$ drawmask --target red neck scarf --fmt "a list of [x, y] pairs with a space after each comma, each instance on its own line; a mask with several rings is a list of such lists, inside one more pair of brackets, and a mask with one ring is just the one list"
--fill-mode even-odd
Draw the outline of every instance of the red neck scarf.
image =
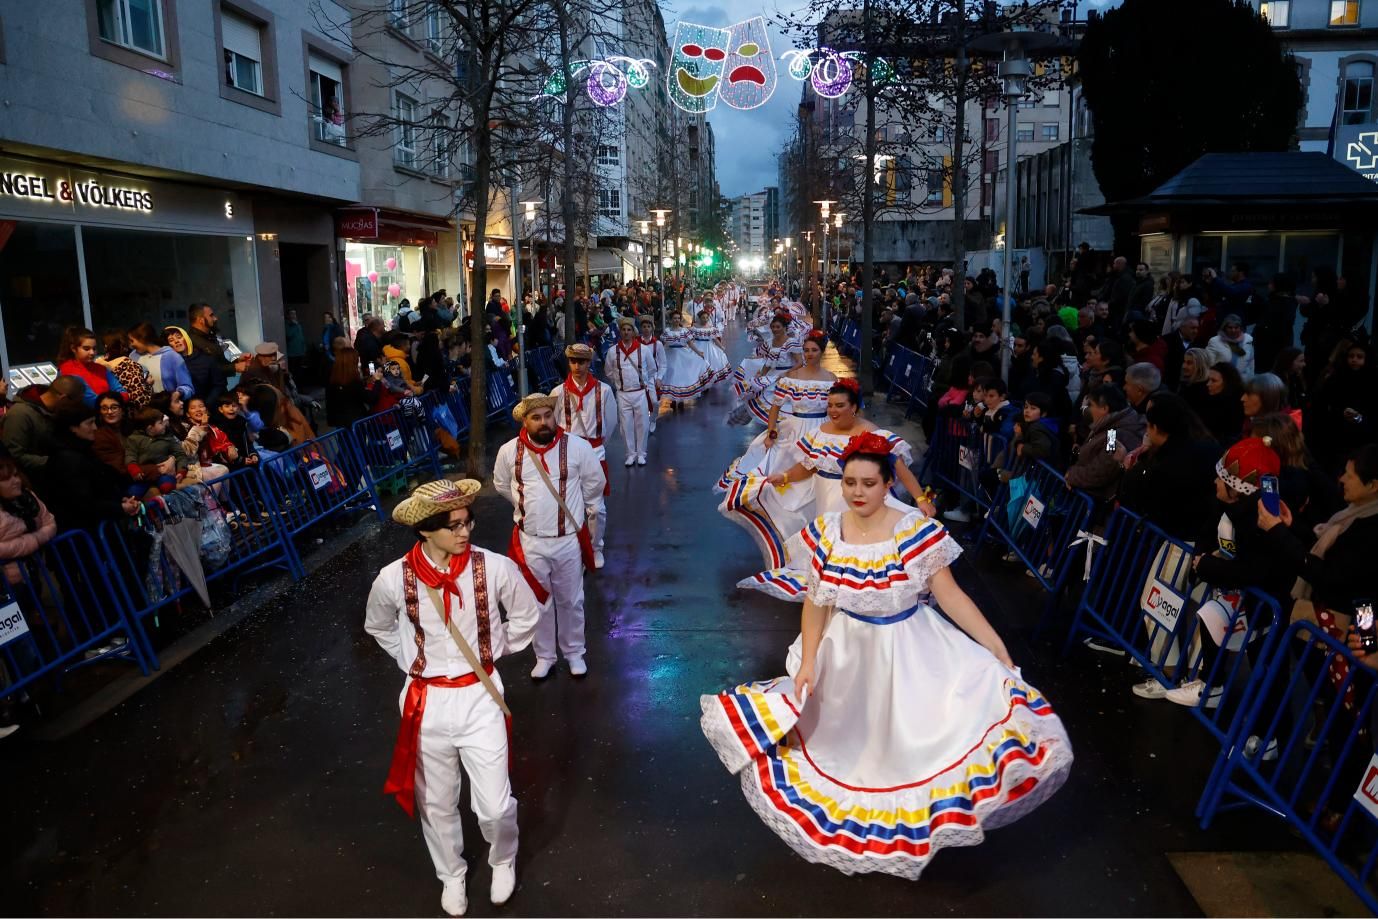
[[440, 591], [443, 598], [443, 617], [447, 628], [451, 619], [451, 606], [450, 599], [452, 595], [457, 597], [459, 609], [463, 610], [463, 597], [458, 585], [458, 579], [467, 566], [471, 555], [471, 548], [467, 547], [462, 554], [450, 556], [448, 574], [441, 573], [424, 553], [423, 544], [418, 541], [407, 554], [406, 559], [420, 581], [426, 586]]
[[581, 388], [571, 372], [563, 383], [564, 390], [567, 395], [572, 395], [578, 397], [578, 409], [582, 411], [584, 397], [594, 390], [598, 382], [592, 373], [587, 374], [587, 383]]
[[649, 340], [643, 338], [639, 339], [640, 343], [649, 347], [653, 347], [657, 341], [656, 337], [653, 334]]
[[558, 445], [564, 432], [561, 428], [557, 426], [554, 438], [547, 444], [543, 446], [538, 444], [532, 440], [524, 425], [518, 436], [519, 440], [525, 448], [540, 456], [542, 456], [553, 448]]
[[618, 346], [618, 350], [625, 356], [629, 357], [634, 353], [638, 351], [641, 345], [641, 342], [639, 338], [634, 338], [630, 348], [628, 348], [619, 341]]

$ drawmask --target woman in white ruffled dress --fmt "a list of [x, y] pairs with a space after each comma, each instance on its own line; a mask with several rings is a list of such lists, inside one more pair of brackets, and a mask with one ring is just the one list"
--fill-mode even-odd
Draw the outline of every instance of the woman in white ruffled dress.
[[[752, 336], [755, 342], [753, 357], [745, 358], [733, 374], [733, 389], [738, 401], [727, 417], [730, 424], [748, 424], [753, 419], [767, 424], [773, 396], [773, 386], [779, 378], [801, 366], [803, 362], [803, 341], [789, 334], [789, 319], [786, 313], [771, 318], [768, 334], [764, 336]], [[825, 338], [819, 348], [827, 344]]]
[[[998, 635], [948, 570], [962, 550], [938, 522], [914, 510], [902, 511], [888, 505], [893, 458], [884, 439], [868, 433], [853, 440], [841, 461], [847, 510], [821, 515], [803, 534], [811, 550], [801, 633], [788, 650], [785, 676], [701, 698], [701, 727], [724, 765], [739, 776], [748, 805], [801, 857], [848, 873], [880, 872], [916, 880], [941, 847], [980, 844], [987, 830], [1003, 826], [1032, 811], [1063, 785], [1074, 758], [1066, 732], [1046, 699], [1023, 679]], [[930, 592], [943, 614], [923, 600]]]
[[702, 394], [713, 381], [706, 359], [695, 343], [691, 332], [683, 326], [683, 314], [676, 310], [667, 314], [667, 321], [670, 326], [660, 338], [665, 347], [667, 367], [664, 376], [658, 383], [659, 395], [677, 404], [691, 400]]
[[691, 334], [695, 346], [706, 360], [711, 377], [710, 387], [732, 376], [732, 367], [721, 345], [720, 334], [711, 323], [711, 316], [705, 312], [699, 312], [694, 318]]

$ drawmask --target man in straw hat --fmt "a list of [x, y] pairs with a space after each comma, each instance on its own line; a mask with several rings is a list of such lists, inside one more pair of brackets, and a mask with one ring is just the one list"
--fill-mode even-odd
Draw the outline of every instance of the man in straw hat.
[[[492, 903], [504, 904], [513, 893], [518, 842], [517, 807], [508, 776], [510, 714], [503, 699], [501, 678], [494, 668], [495, 659], [523, 649], [531, 642], [542, 609], [513, 561], [469, 543], [475, 521], [471, 505], [481, 485], [476, 480], [441, 480], [423, 485], [393, 510], [393, 520], [413, 529], [419, 540], [405, 556], [380, 570], [368, 597], [365, 628], [408, 675], [402, 702], [402, 720], [384, 793], [393, 795], [410, 816], [419, 811], [424, 838], [443, 888], [441, 906], [449, 915], [462, 915], [467, 907], [460, 813], [461, 765], [469, 777], [471, 804], [490, 849]], [[498, 607], [508, 614], [505, 622], [499, 617]]]
[[595, 567], [602, 569], [607, 512], [607, 497], [610, 493], [605, 441], [616, 429], [618, 414], [615, 397], [611, 387], [595, 378], [591, 371], [594, 350], [585, 343], [573, 343], [564, 350], [570, 369], [569, 376], [549, 393], [556, 401], [555, 419], [567, 433], [584, 438], [593, 448], [603, 470], [605, 479], [603, 498], [600, 502], [594, 535]]
[[650, 355], [654, 368], [652, 384], [647, 388], [648, 406], [648, 435], [654, 433], [660, 406], [659, 385], [667, 369], [667, 356], [665, 347], [655, 335], [655, 324], [653, 318], [649, 315], [638, 318], [641, 347]]
[[607, 480], [592, 446], [582, 437], [570, 436], [556, 424], [556, 398], [533, 393], [513, 408], [513, 416], [522, 427], [518, 436], [500, 447], [492, 475], [496, 490], [513, 504], [515, 525], [508, 555], [517, 565], [543, 607], [533, 643], [537, 660], [531, 676], [538, 680], [548, 677], [557, 659], [557, 644], [574, 677], [586, 675], [585, 652], [583, 570], [596, 567], [590, 522], [596, 520]]
[[656, 366], [653, 354], [641, 345], [633, 319], [624, 317], [618, 321], [620, 340], [606, 355], [605, 364], [608, 380], [616, 391], [620, 422], [623, 432], [627, 455], [624, 466], [645, 465], [650, 397], [647, 390], [654, 390]]

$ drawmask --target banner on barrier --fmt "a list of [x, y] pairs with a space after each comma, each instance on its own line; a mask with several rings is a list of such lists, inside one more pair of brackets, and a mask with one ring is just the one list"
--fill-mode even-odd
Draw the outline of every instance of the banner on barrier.
[[1170, 586], [1155, 578], [1151, 581], [1151, 587], [1143, 601], [1143, 611], [1166, 630], [1173, 631], [1185, 605], [1185, 598]]
[[975, 471], [977, 466], [976, 453], [972, 448], [963, 445], [959, 447], [958, 458], [960, 467], [968, 470]]
[[401, 432], [395, 429], [387, 432], [386, 441], [390, 449], [395, 452], [402, 450], [403, 446], [403, 440]]
[[0, 647], [29, 633], [29, 628], [18, 603], [13, 601], [0, 608]]
[[1374, 754], [1365, 770], [1363, 778], [1353, 796], [1354, 800], [1358, 803], [1374, 817], [1378, 819], [1378, 754]]
[[1022, 517], [1025, 522], [1035, 529], [1039, 526], [1045, 509], [1045, 504], [1039, 500], [1036, 496], [1030, 495], [1022, 511]]
[[[1232, 594], [1217, 591], [1212, 597], [1198, 607], [1197, 613], [1215, 644], [1227, 651], [1238, 651], [1243, 649], [1249, 628], [1246, 614], [1236, 612], [1242, 599], [1239, 594]], [[1235, 621], [1231, 627], [1231, 618]]]
[[331, 472], [328, 466], [321, 464], [309, 468], [308, 472], [313, 489], [317, 491], [329, 486], [332, 480]]

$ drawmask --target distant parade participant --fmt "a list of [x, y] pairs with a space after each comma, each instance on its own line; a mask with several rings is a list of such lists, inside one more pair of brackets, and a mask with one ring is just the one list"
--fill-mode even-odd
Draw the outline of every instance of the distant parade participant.
[[720, 334], [710, 323], [710, 317], [702, 312], [695, 316], [691, 334], [696, 346], [703, 354], [708, 365], [712, 379], [710, 387], [731, 377], [733, 369], [722, 347]]
[[402, 720], [384, 793], [394, 796], [408, 815], [419, 815], [425, 842], [442, 885], [441, 909], [453, 917], [467, 911], [463, 833], [459, 806], [463, 772], [469, 777], [471, 805], [490, 850], [492, 904], [505, 904], [515, 890], [518, 837], [517, 806], [509, 779], [509, 713], [494, 661], [529, 645], [542, 611], [516, 565], [504, 556], [472, 545], [469, 538], [475, 522], [471, 505], [481, 486], [477, 480], [439, 481], [422, 485], [392, 511], [394, 521], [412, 528], [419, 540], [405, 556], [380, 570], [367, 600], [365, 629], [408, 675], [401, 703]]
[[1038, 807], [1064, 783], [1074, 761], [1070, 741], [1049, 702], [1021, 677], [999, 635], [957, 584], [949, 568], [962, 549], [937, 520], [888, 505], [894, 458], [888, 441], [871, 433], [852, 438], [839, 458], [847, 509], [819, 516], [804, 531], [810, 554], [800, 633], [787, 652], [785, 677], [745, 684], [701, 700], [701, 727], [723, 764], [738, 777], [748, 804], [800, 857], [850, 873], [882, 872], [915, 881], [942, 847], [980, 844], [987, 830], [1007, 825]]
[[642, 347], [650, 353], [655, 366], [653, 385], [648, 388], [648, 434], [655, 433], [660, 404], [660, 386], [667, 368], [667, 358], [665, 346], [655, 335], [655, 321], [650, 315], [639, 318], [640, 339]]
[[610, 491], [605, 441], [617, 428], [618, 412], [616, 398], [611, 387], [595, 378], [591, 371], [594, 350], [587, 344], [575, 343], [564, 349], [570, 369], [569, 377], [549, 393], [556, 401], [556, 420], [567, 433], [583, 437], [592, 446], [604, 472], [605, 484], [594, 533], [595, 567], [601, 569], [605, 563], [603, 554], [607, 514], [607, 501]]
[[536, 663], [531, 673], [534, 680], [546, 679], [557, 661], [557, 650], [567, 661], [571, 675], [581, 677], [586, 674], [583, 570], [597, 567], [589, 521], [596, 521], [607, 480], [592, 446], [581, 437], [568, 435], [556, 424], [556, 399], [535, 393], [522, 400], [511, 412], [522, 428], [518, 436], [500, 447], [493, 471], [493, 487], [513, 505], [515, 527], [508, 551], [542, 606], [534, 641]]
[[662, 336], [662, 343], [666, 350], [666, 371], [660, 382], [661, 395], [671, 400], [672, 405], [676, 406], [700, 396], [713, 381], [703, 352], [695, 345], [692, 334], [683, 324], [683, 314], [678, 311], [670, 311], [667, 316], [669, 327]]
[[753, 418], [762, 423], [767, 423], [776, 380], [802, 365], [802, 339], [791, 334], [789, 312], [781, 311], [770, 318], [767, 335], [756, 339], [753, 356], [743, 360], [733, 374], [733, 387], [738, 403], [729, 415], [729, 424], [748, 424]]
[[626, 447], [625, 466], [646, 465], [649, 408], [652, 398], [648, 392], [654, 389], [655, 360], [651, 352], [642, 346], [632, 319], [619, 319], [620, 338], [617, 344], [606, 353], [604, 362], [605, 374], [616, 393], [620, 422]]

